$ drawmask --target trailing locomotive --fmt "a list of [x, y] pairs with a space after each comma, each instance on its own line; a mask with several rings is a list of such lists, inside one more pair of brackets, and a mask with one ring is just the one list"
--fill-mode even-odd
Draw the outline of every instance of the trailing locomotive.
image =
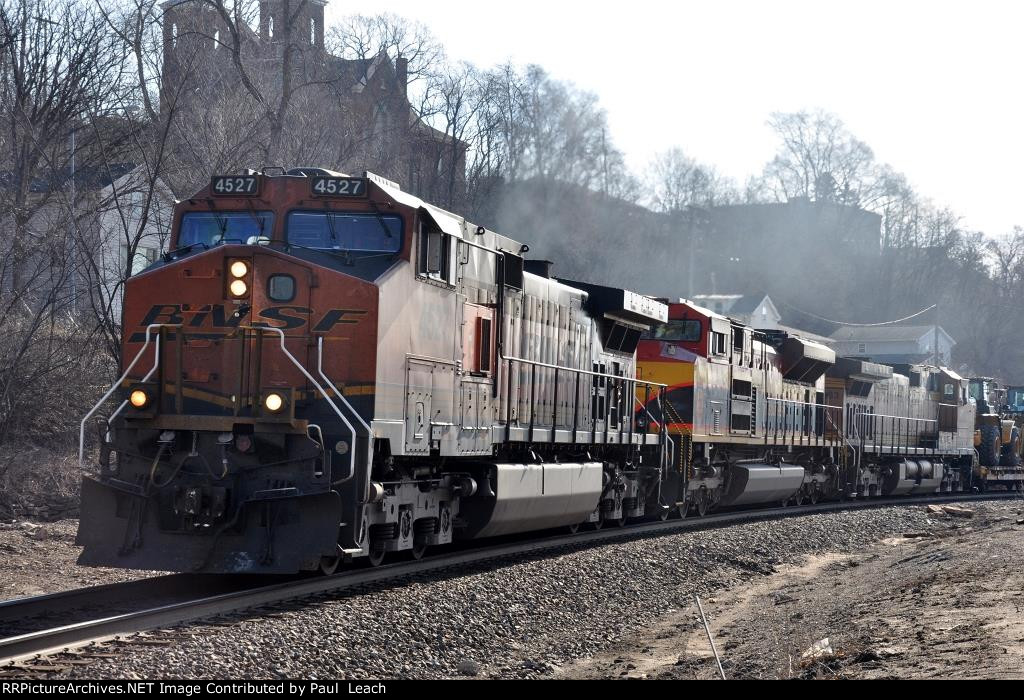
[[[157, 570], [245, 573], [333, 572], [342, 561], [364, 558], [377, 565], [391, 552], [420, 558], [429, 546], [544, 529], [621, 524], [631, 518], [701, 515], [716, 507], [962, 490], [993, 479], [1013, 489], [1024, 484], [1018, 431], [1005, 436], [1015, 454], [998, 468], [978, 465], [976, 428], [992, 422], [964, 380], [948, 369], [919, 365], [897, 368], [835, 356], [829, 348], [786, 333], [759, 331], [683, 300], [675, 304], [609, 286], [553, 278], [547, 261], [524, 260], [528, 246], [430, 205], [370, 172], [358, 178], [316, 168], [213, 177], [209, 186], [176, 206], [169, 254], [125, 285], [122, 377], [82, 421], [81, 458], [90, 421], [98, 428], [98, 459], [84, 473], [78, 543], [84, 546], [80, 564]], [[108, 417], [92, 419], [115, 393], [122, 400]]]
[[664, 392], [648, 408], [683, 447], [674, 459], [666, 492], [675, 495], [680, 516], [692, 509], [701, 514], [716, 506], [817, 501], [822, 498], [887, 496], [958, 491], [995, 482], [1018, 490], [1024, 483], [1020, 460], [1003, 460], [1003, 467], [978, 470], [975, 397], [970, 396], [968, 382], [949, 369], [915, 364], [895, 368], [858, 359], [838, 358], [822, 345], [778, 331], [758, 331], [682, 299], [669, 305], [669, 321], [642, 338], [638, 353], [638, 369], [643, 379], [666, 384]]
[[82, 564], [179, 571], [274, 573], [334, 569], [342, 559], [365, 557], [378, 564], [389, 551], [421, 556], [427, 546], [531, 530], [626, 520], [658, 509], [665, 436], [647, 431], [633, 399], [661, 388], [635, 378], [635, 349], [642, 332], [666, 319], [665, 304], [621, 289], [551, 279], [546, 264], [523, 263], [526, 246], [427, 204], [371, 173], [357, 179], [322, 169], [214, 177], [209, 187], [176, 206], [170, 254], [125, 285], [123, 402], [109, 418], [99, 420], [99, 468], [84, 477], [79, 535]]

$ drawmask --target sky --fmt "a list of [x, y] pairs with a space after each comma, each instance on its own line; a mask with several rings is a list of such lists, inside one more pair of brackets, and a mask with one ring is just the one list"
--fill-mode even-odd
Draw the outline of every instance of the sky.
[[382, 0], [366, 5], [333, 0], [327, 6], [328, 27], [346, 14], [387, 12], [423, 22], [445, 46], [449, 57], [486, 67], [506, 61], [540, 64], [554, 77], [596, 93], [608, 114], [612, 136], [634, 171], [641, 172], [655, 153], [676, 146], [741, 183], [760, 171], [779, 145], [766, 123], [771, 112], [821, 109], [838, 115], [854, 135], [872, 147], [877, 159], [904, 173], [920, 194], [961, 214], [964, 226], [997, 237], [1024, 223], [1019, 172], [1024, 161], [1023, 2], [866, 0], [855, 2], [787, 0], [622, 1], [520, 0], [505, 3], [458, 0]]

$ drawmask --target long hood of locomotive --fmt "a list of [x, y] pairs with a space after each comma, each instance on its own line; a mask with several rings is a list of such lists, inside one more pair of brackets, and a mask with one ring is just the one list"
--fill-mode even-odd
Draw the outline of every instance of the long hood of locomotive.
[[[294, 390], [296, 403], [313, 398], [312, 387], [300, 369], [281, 350], [278, 329], [284, 332], [286, 349], [319, 381], [318, 354], [322, 339], [324, 373], [340, 388], [367, 420], [372, 418], [376, 369], [379, 290], [375, 284], [263, 246], [224, 246], [158, 267], [127, 281], [125, 290], [123, 363], [128, 364], [143, 346], [148, 326], [164, 323], [160, 370], [153, 380], [161, 386], [161, 411], [174, 413], [180, 386], [183, 413], [227, 415], [237, 411], [239, 393], [281, 388]], [[251, 293], [245, 299], [232, 299], [227, 289], [230, 262], [243, 260], [251, 267], [246, 279]], [[270, 279], [275, 276], [290, 277], [294, 282], [294, 294], [270, 298]], [[141, 379], [152, 366], [152, 343], [132, 374]], [[261, 352], [254, 353], [255, 328], [264, 328]], [[182, 338], [173, 326], [181, 327]]]

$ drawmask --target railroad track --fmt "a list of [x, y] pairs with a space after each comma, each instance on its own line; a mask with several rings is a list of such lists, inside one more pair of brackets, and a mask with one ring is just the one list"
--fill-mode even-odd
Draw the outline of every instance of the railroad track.
[[[445, 553], [418, 561], [399, 562], [375, 568], [351, 569], [329, 577], [276, 579], [178, 574], [2, 602], [0, 605], [0, 676], [58, 671], [71, 665], [91, 663], [90, 659], [110, 657], [110, 648], [101, 644], [135, 634], [324, 595], [351, 592], [430, 574], [436, 575], [473, 566], [561, 550], [584, 548], [616, 541], [653, 537], [684, 531], [717, 528], [740, 523], [838, 511], [906, 505], [1021, 499], [1020, 493], [956, 494], [822, 503], [811, 505], [715, 513], [702, 518], [635, 523], [618, 528], [543, 537]], [[57, 654], [73, 657], [50, 664], [38, 660]], [[92, 651], [74, 652], [89, 644]]]

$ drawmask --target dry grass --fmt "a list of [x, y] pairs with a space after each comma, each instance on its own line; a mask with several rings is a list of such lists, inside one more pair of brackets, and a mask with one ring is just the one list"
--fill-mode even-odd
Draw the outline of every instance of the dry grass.
[[31, 513], [48, 504], [77, 501], [80, 488], [80, 473], [76, 456], [66, 449], [57, 451], [40, 446], [9, 444], [0, 446], [0, 517], [9, 517]]

